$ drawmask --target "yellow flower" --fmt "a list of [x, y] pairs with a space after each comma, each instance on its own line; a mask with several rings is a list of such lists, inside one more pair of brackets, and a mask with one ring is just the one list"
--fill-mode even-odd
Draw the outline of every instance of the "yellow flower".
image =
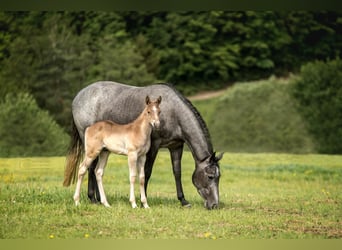
[[211, 233], [209, 232], [205, 232], [204, 235], [205, 238], [209, 238], [211, 235]]
[[84, 238], [89, 238], [90, 236], [87, 232], [84, 236]]
[[54, 239], [55, 236], [52, 234], [50, 234], [49, 237], [50, 239]]

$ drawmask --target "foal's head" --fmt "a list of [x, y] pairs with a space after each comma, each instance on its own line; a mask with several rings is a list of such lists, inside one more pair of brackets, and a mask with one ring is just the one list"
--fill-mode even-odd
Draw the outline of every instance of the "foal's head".
[[146, 109], [145, 107], [147, 118], [152, 126], [153, 127], [159, 129], [160, 124], [159, 115], [161, 111], [160, 110], [159, 104], [160, 104], [162, 99], [160, 95], [157, 100], [153, 101], [150, 100], [149, 96], [146, 96], [146, 101], [145, 99], [146, 105]]

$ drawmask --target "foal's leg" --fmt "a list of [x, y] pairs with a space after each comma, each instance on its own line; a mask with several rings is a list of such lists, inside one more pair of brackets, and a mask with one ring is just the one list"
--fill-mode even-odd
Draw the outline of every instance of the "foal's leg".
[[135, 199], [134, 190], [134, 186], [137, 173], [137, 153], [135, 152], [130, 152], [132, 153], [128, 153], [128, 159], [129, 171], [130, 189], [130, 196], [129, 200], [132, 206], [132, 208], [136, 208], [137, 206]]
[[95, 170], [95, 173], [99, 191], [102, 204], [107, 207], [110, 207], [109, 203], [107, 201], [106, 196], [104, 190], [102, 179], [104, 172], [105, 167], [109, 156], [109, 152], [107, 151], [102, 151], [99, 156], [99, 158], [97, 166]]
[[74, 197], [75, 205], [77, 206], [81, 203], [79, 202], [80, 198], [80, 192], [82, 181], [87, 170], [89, 166], [93, 160], [94, 159], [86, 156], [82, 163], [80, 165], [78, 173], [78, 178], [76, 186], [76, 191], [75, 189]]
[[140, 191], [141, 197], [141, 203], [142, 203], [144, 208], [149, 208], [147, 201], [147, 197], [146, 196], [144, 184], [145, 184], [145, 175], [144, 168], [146, 159], [146, 155], [144, 155], [139, 157], [137, 162], [137, 166], [139, 170]]

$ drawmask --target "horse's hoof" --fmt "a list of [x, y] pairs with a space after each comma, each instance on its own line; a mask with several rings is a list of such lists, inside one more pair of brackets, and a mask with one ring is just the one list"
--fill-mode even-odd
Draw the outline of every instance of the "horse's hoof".
[[75, 201], [75, 206], [80, 206], [80, 202], [79, 201]]
[[191, 204], [187, 202], [186, 204], [182, 204], [182, 207], [187, 208], [191, 208]]
[[191, 204], [187, 201], [184, 199], [180, 201], [182, 202], [181, 203], [182, 207], [187, 208], [191, 208]]
[[95, 196], [94, 198], [89, 198], [89, 199], [92, 205], [93, 204], [97, 204], [101, 202], [96, 199], [95, 200]]

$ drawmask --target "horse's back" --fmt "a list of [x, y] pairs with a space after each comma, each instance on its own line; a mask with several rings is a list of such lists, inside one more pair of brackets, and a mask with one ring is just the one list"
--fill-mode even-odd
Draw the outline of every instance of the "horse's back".
[[89, 85], [78, 92], [78, 93], [75, 97], [72, 104], [73, 110], [80, 108], [84, 108], [84, 105], [87, 104], [87, 106], [92, 106], [89, 104], [99, 102], [97, 101], [102, 100], [111, 101], [107, 99], [109, 99], [117, 96], [121, 93], [127, 89], [131, 88], [135, 88], [135, 87], [114, 82], [106, 81], [100, 81]]
[[126, 124], [135, 120], [145, 107], [145, 99], [147, 95], [152, 99], [156, 99], [160, 96], [162, 96], [162, 101], [160, 106], [161, 110], [161, 122], [163, 122], [164, 134], [168, 139], [166, 140], [172, 140], [171, 134], [174, 134], [174, 127], [170, 125], [176, 123], [178, 114], [175, 110], [180, 110], [180, 103], [182, 103], [179, 94], [174, 89], [167, 85], [163, 84], [157, 84], [141, 87], [127, 85], [115, 82], [102, 81], [100, 82], [96, 82], [86, 87], [80, 91], [74, 99], [72, 107], [73, 117], [77, 128], [82, 139], [84, 129], [98, 121], [109, 120], [119, 124]]

